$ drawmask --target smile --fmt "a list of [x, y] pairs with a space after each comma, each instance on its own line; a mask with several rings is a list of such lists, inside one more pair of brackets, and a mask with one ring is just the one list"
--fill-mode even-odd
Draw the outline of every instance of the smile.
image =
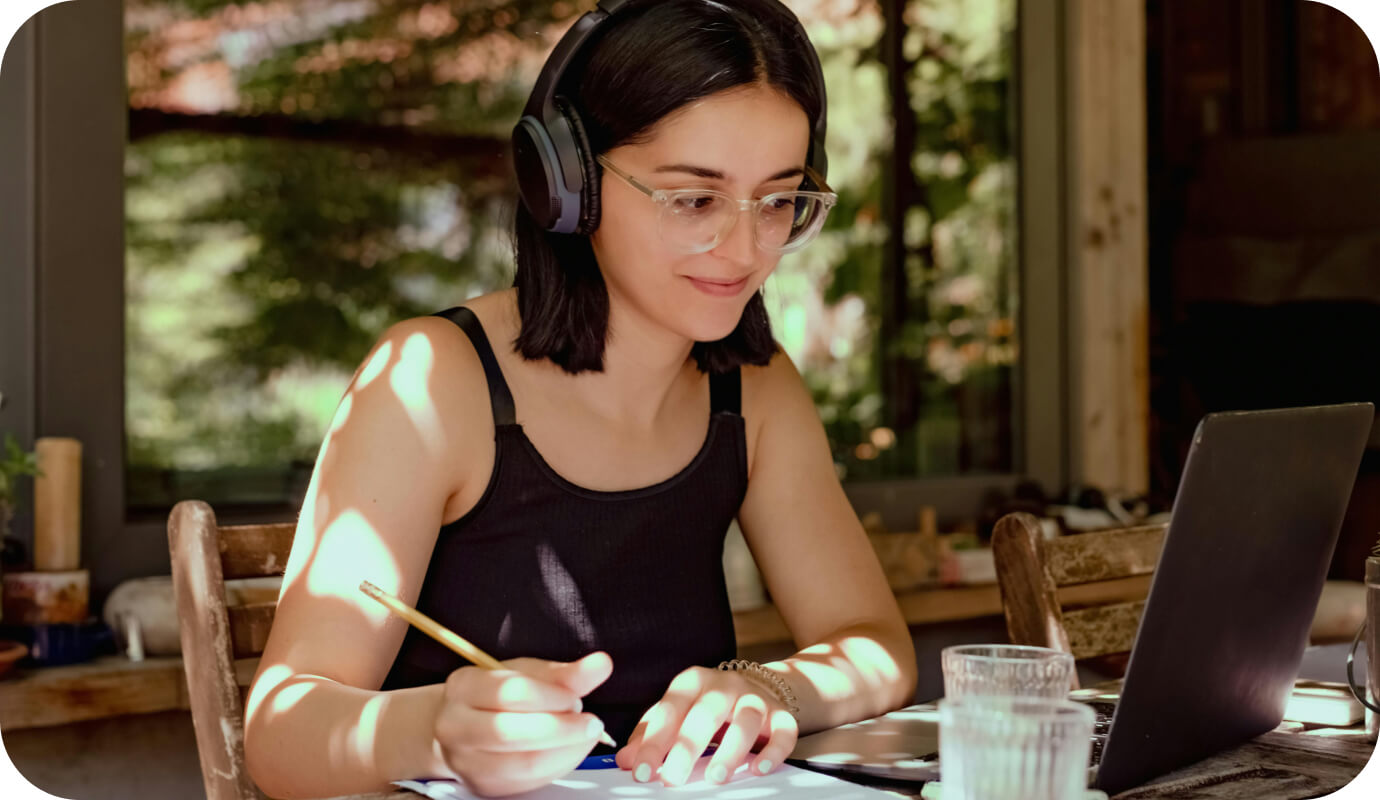
[[745, 288], [748, 282], [748, 276], [732, 282], [712, 279], [703, 279], [686, 276], [696, 289], [711, 296], [722, 297], [736, 296]]

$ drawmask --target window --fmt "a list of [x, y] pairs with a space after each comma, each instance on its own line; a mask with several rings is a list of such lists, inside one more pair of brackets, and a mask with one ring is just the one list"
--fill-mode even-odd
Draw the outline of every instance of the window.
[[[130, 139], [126, 160], [127, 505], [157, 514], [184, 496], [202, 497], [222, 508], [297, 505], [335, 403], [368, 344], [392, 321], [430, 312], [511, 282], [506, 219], [513, 188], [502, 149], [543, 57], [585, 4], [374, 3], [315, 0], [263, 5], [205, 0], [125, 0]], [[819, 243], [784, 260], [766, 290], [776, 334], [803, 371], [828, 430], [840, 475], [853, 487], [880, 479], [1009, 475], [1021, 470], [1018, 195], [1015, 0], [793, 0], [821, 54], [830, 93], [830, 180], [842, 196]]]

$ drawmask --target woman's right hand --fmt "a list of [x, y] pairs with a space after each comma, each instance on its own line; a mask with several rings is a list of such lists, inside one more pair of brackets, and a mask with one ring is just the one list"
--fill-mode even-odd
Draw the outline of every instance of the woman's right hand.
[[610, 677], [613, 662], [606, 653], [596, 652], [570, 664], [522, 657], [503, 662], [505, 669], [491, 671], [472, 666], [458, 668], [448, 677], [433, 731], [440, 757], [473, 791], [484, 796], [499, 796], [537, 789], [573, 770], [592, 749], [604, 728], [597, 715], [581, 712], [583, 697]]

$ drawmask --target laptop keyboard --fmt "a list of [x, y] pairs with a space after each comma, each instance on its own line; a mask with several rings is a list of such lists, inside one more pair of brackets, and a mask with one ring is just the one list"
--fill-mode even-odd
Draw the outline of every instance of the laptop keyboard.
[[1116, 707], [1116, 702], [1097, 700], [1082, 701], [1094, 711], [1094, 724], [1090, 758], [1090, 766], [1097, 766], [1100, 762], [1106, 739], [1111, 727], [1112, 718]]

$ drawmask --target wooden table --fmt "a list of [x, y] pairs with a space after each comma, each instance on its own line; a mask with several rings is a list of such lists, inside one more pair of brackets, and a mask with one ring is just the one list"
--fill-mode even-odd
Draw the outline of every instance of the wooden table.
[[[1330, 794], [1351, 782], [1372, 757], [1375, 746], [1368, 741], [1363, 723], [1346, 727], [1337, 727], [1284, 722], [1275, 729], [1252, 740], [1113, 796], [1113, 800], [1302, 800]], [[920, 798], [921, 785], [841, 774], [846, 780], [879, 788], [898, 797]], [[1086, 691], [1100, 699], [1116, 699], [1119, 688], [1115, 683]]]
[[[1371, 758], [1375, 746], [1367, 741], [1363, 724], [1342, 728], [1285, 722], [1274, 730], [1231, 749], [1168, 774], [1139, 787], [1114, 795], [1113, 800], [1299, 800], [1330, 794], [1351, 782]], [[920, 798], [923, 784], [841, 773], [831, 773], [849, 782], [866, 785], [900, 798]], [[405, 790], [353, 796], [347, 800], [407, 800], [421, 797]], [[1101, 687], [1100, 697], [1115, 698], [1115, 688]]]
[[[1329, 793], [1350, 782], [1371, 757], [1374, 746], [1367, 742], [1361, 725], [1348, 728], [1308, 727], [1286, 722], [1275, 730], [1237, 747], [1116, 796], [1121, 800], [1181, 799], [1206, 800], [1249, 800], [1314, 797]], [[86, 665], [42, 670], [0, 681], [0, 729], [31, 727], [161, 709], [187, 708], [179, 658], [163, 658], [132, 664], [122, 659], [109, 659]], [[898, 797], [919, 797], [921, 785], [846, 775], [848, 780], [882, 789]], [[351, 800], [408, 800], [419, 796], [402, 790], [361, 796]]]

